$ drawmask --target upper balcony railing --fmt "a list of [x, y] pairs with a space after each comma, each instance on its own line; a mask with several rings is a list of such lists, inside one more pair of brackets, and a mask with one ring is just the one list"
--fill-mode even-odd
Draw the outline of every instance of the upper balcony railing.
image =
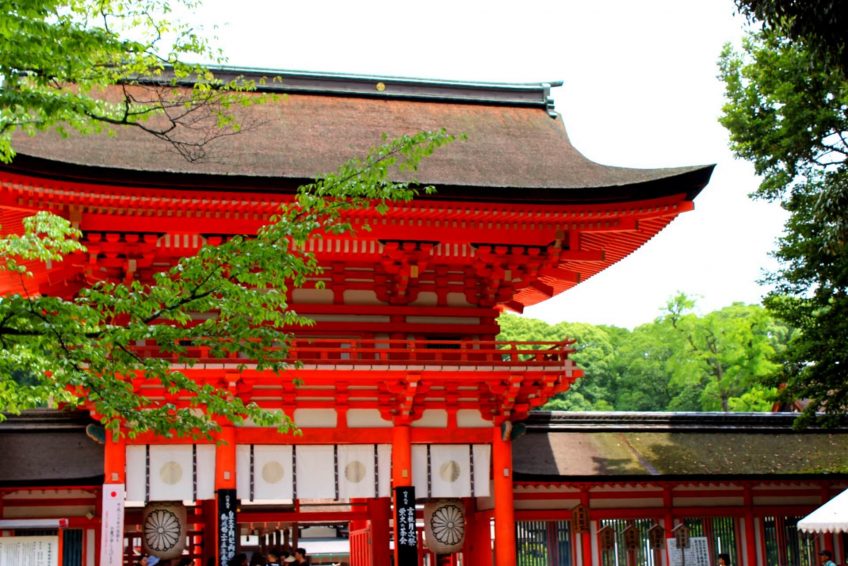
[[[430, 366], [458, 366], [471, 368], [477, 366], [522, 367], [547, 367], [563, 365], [573, 351], [573, 340], [555, 341], [501, 341], [402, 339], [295, 338], [289, 343], [285, 361], [293, 365], [298, 364], [305, 366], [324, 365], [387, 366], [399, 365]], [[245, 358], [237, 356], [223, 359], [210, 356], [209, 348], [188, 346], [183, 357], [201, 363], [250, 362]], [[162, 354], [155, 346], [141, 346], [134, 349], [139, 355], [170, 358], [177, 362], [180, 358], [175, 354]]]

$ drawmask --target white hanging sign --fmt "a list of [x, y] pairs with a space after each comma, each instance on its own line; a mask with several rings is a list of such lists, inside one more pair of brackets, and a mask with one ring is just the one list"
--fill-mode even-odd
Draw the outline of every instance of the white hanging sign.
[[125, 484], [104, 484], [102, 488], [101, 539], [100, 566], [123, 566], [124, 518]]

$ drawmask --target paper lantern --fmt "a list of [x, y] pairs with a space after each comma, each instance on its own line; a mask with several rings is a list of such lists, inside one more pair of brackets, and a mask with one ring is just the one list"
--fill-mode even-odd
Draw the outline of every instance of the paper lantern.
[[425, 503], [424, 510], [424, 518], [426, 538], [426, 544], [429, 549], [437, 554], [449, 554], [461, 551], [463, 547], [465, 536], [465, 518], [464, 507], [461, 501], [457, 499], [449, 499], [447, 500], [436, 500]]
[[142, 517], [143, 535], [142, 539], [144, 552], [162, 559], [168, 559], [180, 556], [184, 550], [187, 533], [187, 514], [185, 506], [180, 502], [153, 502], [145, 506]]

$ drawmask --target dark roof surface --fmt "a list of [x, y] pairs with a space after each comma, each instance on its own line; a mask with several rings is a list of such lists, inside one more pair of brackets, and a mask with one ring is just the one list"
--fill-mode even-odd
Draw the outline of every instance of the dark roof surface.
[[96, 136], [63, 138], [52, 133], [31, 138], [17, 137], [14, 144], [19, 154], [51, 161], [115, 171], [223, 176], [235, 178], [308, 179], [336, 169], [344, 161], [381, 142], [383, 134], [392, 136], [442, 128], [452, 133], [467, 135], [467, 140], [455, 142], [424, 161], [417, 180], [439, 186], [522, 189], [609, 189], [608, 193], [637, 184], [663, 183], [662, 192], [696, 194], [709, 180], [711, 165], [662, 169], [635, 169], [604, 166], [588, 160], [571, 145], [560, 117], [553, 113], [549, 97], [550, 84], [516, 85], [416, 81], [407, 79], [294, 74], [281, 74], [281, 81], [269, 83], [268, 89], [289, 93], [270, 102], [236, 110], [244, 129], [239, 135], [222, 137], [210, 143], [207, 159], [189, 163], [166, 143], [136, 129], [117, 128], [113, 137]]
[[10, 416], [7, 421], [0, 422], [0, 451], [4, 464], [0, 466], [0, 486], [53, 485], [89, 485], [102, 483], [104, 466], [103, 447], [86, 436], [86, 426], [95, 422], [85, 413], [68, 413], [52, 410], [25, 411], [21, 416]]
[[514, 467], [516, 480], [631, 480], [640, 478], [663, 479], [734, 477], [738, 478], [777, 477], [848, 476], [848, 429], [793, 431], [792, 425], [795, 415], [781, 414], [760, 414], [562, 413], [541, 413], [532, 415], [526, 422], [527, 433], [514, 442]]

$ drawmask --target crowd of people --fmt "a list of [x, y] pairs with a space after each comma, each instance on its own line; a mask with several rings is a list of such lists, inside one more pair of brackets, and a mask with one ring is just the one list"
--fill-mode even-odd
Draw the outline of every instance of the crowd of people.
[[[250, 554], [244, 553], [239, 553], [229, 561], [229, 566], [285, 566], [289, 564], [310, 566], [311, 562], [304, 548], [292, 548], [288, 546], [270, 548], [264, 553], [257, 551]], [[185, 556], [168, 560], [161, 560], [156, 556], [141, 554], [136, 566], [194, 566], [194, 561], [190, 558]]]
[[311, 562], [304, 548], [292, 548], [286, 545], [281, 547], [274, 547], [267, 550], [264, 554], [258, 551], [254, 553], [248, 558], [247, 554], [243, 553], [236, 555], [230, 562], [229, 566], [284, 566], [287, 564], [302, 564], [309, 565]]

